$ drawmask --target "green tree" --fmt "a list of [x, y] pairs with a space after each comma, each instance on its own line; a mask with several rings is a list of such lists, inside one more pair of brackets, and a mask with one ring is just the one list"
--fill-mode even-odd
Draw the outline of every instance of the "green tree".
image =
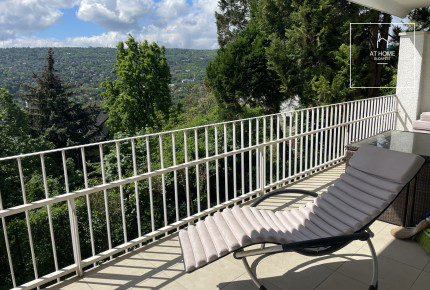
[[411, 23], [415, 23], [415, 30], [418, 31], [426, 31], [430, 30], [430, 7], [424, 7], [422, 8], [414, 9], [409, 13], [408, 17]]
[[268, 112], [278, 112], [281, 104], [285, 98], [285, 94], [280, 91], [281, 83], [275, 72], [267, 69], [267, 61], [265, 50], [268, 44], [263, 34], [259, 32], [258, 27], [251, 23], [237, 36], [235, 41], [219, 49], [216, 58], [207, 68], [207, 81], [208, 85], [213, 91], [219, 105], [223, 110], [227, 118], [234, 118], [236, 114], [240, 114], [248, 107], [262, 107]]
[[218, 42], [221, 47], [223, 47], [234, 40], [240, 32], [245, 28], [248, 23], [249, 19], [250, 5], [251, 0], [219, 0], [218, 5], [221, 13], [215, 12], [216, 24], [217, 26]]
[[12, 155], [16, 152], [16, 146], [20, 146], [19, 141], [22, 141], [26, 139], [29, 133], [29, 129], [26, 121], [25, 114], [17, 105], [13, 103], [12, 96], [8, 91], [4, 89], [0, 89], [0, 140], [2, 140], [0, 144], [0, 157]]
[[94, 131], [94, 126], [95, 118], [91, 107], [84, 107], [71, 99], [74, 94], [73, 90], [74, 86], [70, 84], [64, 84], [54, 68], [54, 51], [49, 47], [46, 60], [48, 60], [40, 77], [33, 73], [33, 78], [37, 84], [34, 85], [24, 84], [26, 91], [24, 98], [26, 105], [26, 111], [29, 125], [33, 136], [43, 136], [57, 147], [62, 147], [85, 143], [89, 141]]
[[[364, 8], [346, 1], [322, 0], [315, 1], [279, 0], [260, 0], [258, 10], [255, 14], [260, 27], [265, 35], [270, 40], [270, 44], [266, 51], [269, 69], [275, 70], [282, 82], [282, 89], [289, 98], [298, 96], [302, 105], [307, 106], [346, 101], [366, 97], [373, 97], [379, 95], [379, 89], [351, 89], [349, 72], [350, 48], [352, 53], [351, 62], [359, 69], [355, 73], [352, 81], [354, 87], [379, 87], [383, 78], [383, 73], [373, 60], [369, 59], [369, 49], [375, 50], [378, 35], [387, 39], [388, 33], [388, 26], [373, 25], [369, 29], [355, 32], [351, 49], [349, 45], [350, 29], [349, 23], [382, 23], [391, 21], [391, 16], [374, 10]], [[378, 50], [386, 50], [383, 46]]]
[[134, 134], [138, 131], [147, 127], [161, 127], [165, 119], [168, 119], [172, 103], [169, 86], [171, 79], [169, 67], [165, 55], [165, 50], [164, 46], [160, 47], [155, 43], [150, 44], [146, 41], [139, 43], [130, 35], [126, 42], [120, 42], [117, 46], [116, 61], [114, 69], [117, 78], [113, 82], [108, 78], [100, 85], [106, 90], [101, 95], [104, 100], [104, 104], [103, 108], [109, 113], [109, 118], [107, 124], [112, 134], [122, 131], [128, 134]]

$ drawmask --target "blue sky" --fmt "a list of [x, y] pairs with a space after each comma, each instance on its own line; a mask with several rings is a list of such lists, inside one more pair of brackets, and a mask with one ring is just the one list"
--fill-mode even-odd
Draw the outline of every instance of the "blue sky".
[[90, 46], [115, 47], [118, 41], [126, 40], [129, 33], [139, 40], [155, 41], [167, 47], [205, 49], [218, 48], [214, 13], [217, 8], [217, 0], [0, 0], [0, 47], [71, 46]]
[[0, 47], [37, 47], [72, 46], [115, 47], [119, 41], [125, 41], [130, 33], [139, 41], [147, 40], [171, 48], [218, 49], [214, 12], [218, 9], [218, 0], [0, 0]]

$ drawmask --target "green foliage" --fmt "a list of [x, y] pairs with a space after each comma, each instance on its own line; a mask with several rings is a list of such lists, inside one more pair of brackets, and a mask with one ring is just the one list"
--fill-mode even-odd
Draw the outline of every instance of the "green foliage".
[[21, 146], [21, 142], [27, 138], [29, 131], [25, 117], [24, 113], [17, 105], [13, 103], [12, 96], [8, 91], [4, 89], [0, 89], [0, 140], [2, 140], [0, 144], [0, 157], [11, 155], [16, 152], [17, 146]]
[[108, 78], [102, 83], [102, 87], [106, 90], [101, 95], [105, 101], [103, 107], [109, 114], [108, 125], [112, 134], [122, 131], [130, 134], [134, 134], [138, 131], [147, 127], [155, 127], [160, 128], [163, 119], [168, 118], [171, 106], [171, 98], [170, 91], [168, 86], [171, 80], [169, 68], [165, 55], [165, 47], [160, 47], [155, 43], [149, 44], [146, 40], [142, 43], [137, 42], [131, 35], [125, 43], [120, 42], [117, 47], [116, 62], [114, 71], [116, 74], [116, 80], [112, 81]]
[[224, 112], [224, 116], [230, 119], [236, 115], [246, 110], [247, 107], [262, 107], [268, 112], [274, 113], [279, 111], [280, 105], [285, 98], [285, 95], [280, 90], [281, 83], [275, 72], [267, 69], [267, 60], [265, 52], [268, 43], [255, 25], [251, 23], [239, 34], [236, 40], [223, 48], [220, 48], [214, 61], [210, 63], [207, 69], [207, 82], [209, 87], [211, 87], [219, 105]]
[[215, 12], [216, 23], [217, 27], [218, 41], [220, 47], [223, 47], [230, 43], [234, 41], [239, 33], [245, 28], [248, 23], [249, 19], [250, 8], [249, 8], [251, 0], [237, 0], [233, 1], [229, 0], [219, 0], [218, 4], [220, 12], [221, 13]]
[[[351, 86], [379, 87], [383, 78], [389, 80], [393, 77], [390, 70], [383, 72], [379, 66], [373, 61], [369, 61], [368, 51], [377, 41], [378, 32], [386, 38], [384, 29], [375, 25], [369, 30], [352, 31], [353, 44], [349, 48], [350, 36], [350, 23], [390, 22], [390, 16], [344, 1], [325, 0], [313, 1], [300, 1], [260, 0], [255, 15], [260, 27], [271, 42], [266, 51], [269, 68], [274, 70], [281, 79], [283, 92], [290, 98], [298, 96], [302, 106], [319, 105], [340, 102], [379, 95], [379, 89], [350, 89], [350, 83], [349, 66], [350, 60], [355, 70], [351, 82]], [[350, 48], [352, 53], [351, 61], [349, 54]], [[394, 65], [394, 59], [390, 65]]]
[[34, 137], [43, 136], [54, 144], [57, 148], [86, 143], [94, 132], [91, 126], [95, 123], [95, 118], [90, 107], [84, 108], [79, 104], [73, 101], [71, 97], [75, 92], [71, 89], [75, 86], [68, 84], [64, 84], [54, 69], [54, 63], [53, 50], [50, 48], [47, 55], [47, 62], [40, 78], [35, 73], [33, 77], [36, 82], [35, 86], [28, 84], [24, 85], [27, 91], [25, 95], [27, 118], [31, 129], [31, 133]]
[[429, 31], [430, 29], [430, 7], [425, 7], [421, 8], [415, 9], [409, 13], [408, 17], [410, 21], [410, 23], [415, 23], [415, 30], [418, 31]]

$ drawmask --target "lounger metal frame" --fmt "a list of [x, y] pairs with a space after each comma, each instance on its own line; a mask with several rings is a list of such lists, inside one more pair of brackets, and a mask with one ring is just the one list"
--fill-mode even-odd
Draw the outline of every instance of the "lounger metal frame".
[[[274, 246], [267, 247], [262, 243], [261, 249], [245, 250], [247, 247], [241, 248], [235, 251], [232, 255], [237, 259], [241, 259], [247, 272], [256, 286], [260, 289], [266, 289], [253, 272], [246, 258], [250, 256], [259, 255], [267, 256], [278, 253], [294, 251], [301, 254], [309, 256], [321, 256], [333, 253], [344, 247], [353, 241], [357, 240], [366, 241], [369, 247], [372, 256], [373, 272], [372, 279], [368, 290], [374, 290], [378, 289], [378, 262], [376, 252], [370, 239], [375, 235], [369, 227], [398, 197], [405, 188], [407, 189], [407, 199], [408, 199], [410, 188], [410, 184], [415, 178], [415, 186], [417, 176], [420, 170], [418, 170], [417, 174], [406, 184], [395, 198], [387, 206], [383, 211], [366, 225], [359, 230], [352, 234], [297, 242], [285, 244], [278, 244]], [[287, 193], [297, 193], [314, 197], [318, 197], [317, 193], [310, 191], [298, 189], [279, 189], [265, 194], [252, 203], [250, 207], [255, 207], [265, 200], [277, 195]]]

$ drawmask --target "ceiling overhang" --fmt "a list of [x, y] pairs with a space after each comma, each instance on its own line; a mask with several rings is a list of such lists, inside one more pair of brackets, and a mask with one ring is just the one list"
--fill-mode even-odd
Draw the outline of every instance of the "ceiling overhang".
[[409, 12], [414, 9], [417, 8], [427, 7], [430, 6], [430, 0], [347, 0], [354, 3], [381, 11], [402, 18], [406, 17]]

